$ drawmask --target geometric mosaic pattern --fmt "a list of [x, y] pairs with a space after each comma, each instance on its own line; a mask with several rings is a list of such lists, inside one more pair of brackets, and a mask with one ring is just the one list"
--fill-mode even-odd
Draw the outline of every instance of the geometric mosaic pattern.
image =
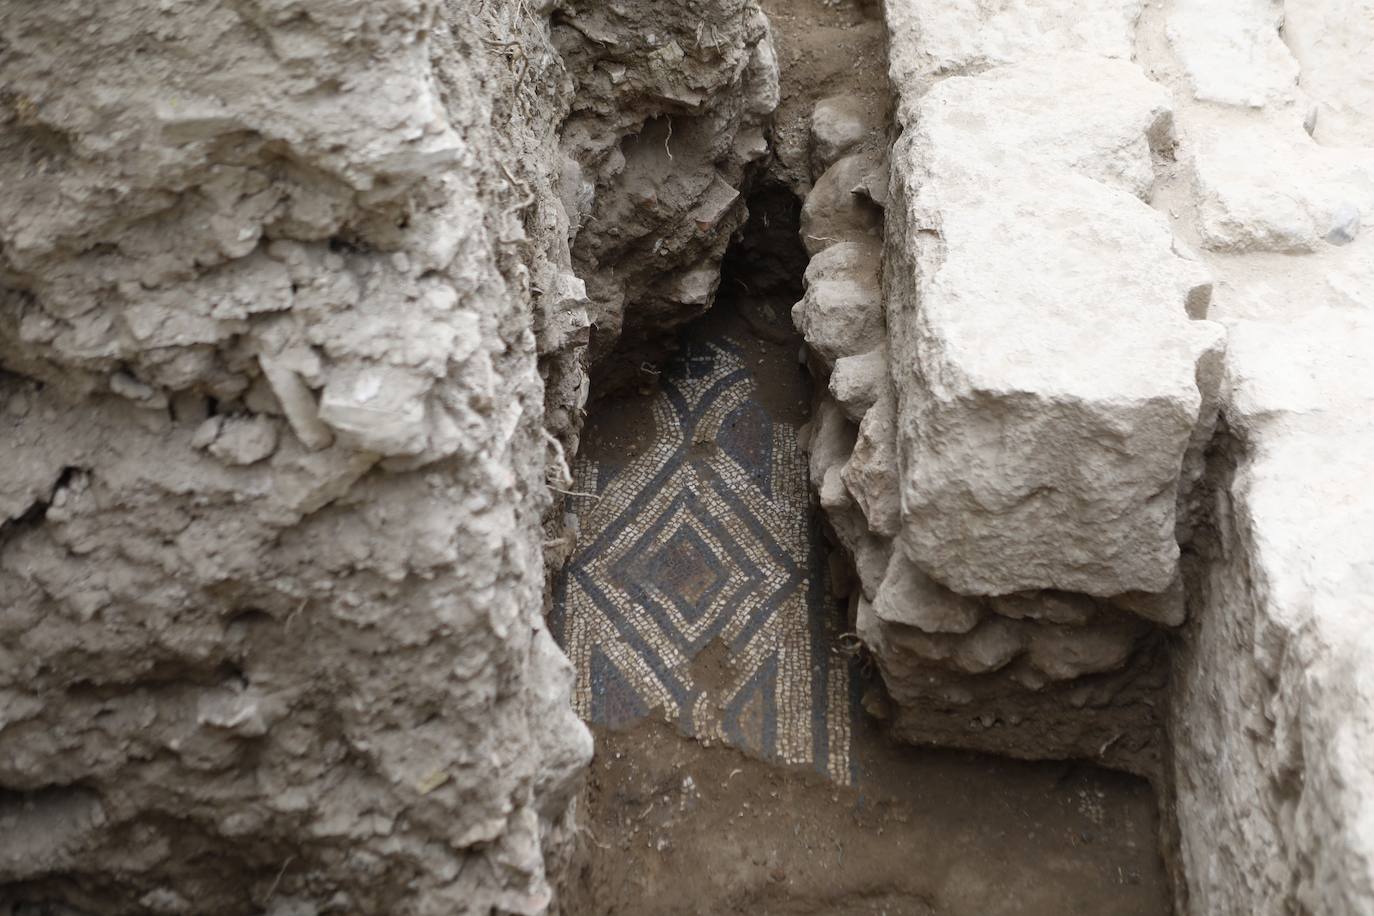
[[557, 581], [551, 628], [576, 667], [575, 707], [584, 720], [617, 728], [652, 714], [674, 722], [684, 734], [725, 743], [765, 760], [814, 766], [839, 782], [850, 782], [853, 674], [845, 658], [834, 653], [837, 613], [823, 580], [819, 533], [812, 516], [806, 466], [793, 425], [772, 421], [754, 396], [754, 381], [734, 342], [721, 339], [689, 342], [666, 370], [652, 408], [657, 435], [653, 446], [622, 465], [578, 459], [573, 490], [597, 495], [569, 497], [568, 510], [579, 516], [579, 546]]

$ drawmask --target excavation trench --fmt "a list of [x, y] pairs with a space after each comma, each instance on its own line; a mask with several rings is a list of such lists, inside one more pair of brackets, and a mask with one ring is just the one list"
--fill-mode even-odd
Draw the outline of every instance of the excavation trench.
[[785, 186], [764, 176], [750, 197], [751, 218], [725, 258], [719, 294], [710, 313], [683, 330], [676, 355], [635, 390], [595, 401], [585, 428], [568, 512], [577, 517], [578, 547], [558, 580], [551, 625], [576, 668], [575, 706], [597, 735], [597, 750], [582, 819], [587, 827], [567, 892], [569, 913], [933, 913], [950, 914], [1099, 912], [1153, 914], [1168, 912], [1168, 883], [1158, 854], [1155, 800], [1144, 780], [1076, 763], [1029, 763], [898, 745], [884, 734], [882, 685], [854, 640], [847, 604], [829, 580], [840, 567], [809, 488], [805, 450], [814, 392], [790, 314], [807, 260], [797, 241], [799, 203]]
[[0, 915], [599, 913], [1374, 913], [1374, 696], [1368, 472], [1374, 291], [1372, 18], [1340, 1], [1208, 5], [1205, 0], [991, 3], [932, 0], [484, 0], [474, 3], [303, 0], [263, 3], [0, 3], [0, 248]]

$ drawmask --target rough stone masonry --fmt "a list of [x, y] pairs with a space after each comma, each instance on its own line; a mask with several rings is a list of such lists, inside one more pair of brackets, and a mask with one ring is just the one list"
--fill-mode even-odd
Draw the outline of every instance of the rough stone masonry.
[[[570, 668], [543, 626], [546, 483], [564, 487], [587, 392], [589, 324], [619, 327], [652, 262], [666, 285], [651, 291], [660, 308], [705, 309], [724, 244], [743, 212], [735, 184], [765, 146], [759, 126], [777, 98], [766, 20], [749, 0], [591, 4], [479, 0], [127, 0], [97, 5], [0, 3], [0, 649], [0, 904], [45, 902], [93, 913], [535, 913], [549, 910], [573, 827], [570, 810], [592, 743], [569, 705]], [[665, 143], [683, 184], [655, 201], [629, 201], [617, 184], [653, 167]], [[616, 209], [628, 204], [645, 215], [631, 226]]]

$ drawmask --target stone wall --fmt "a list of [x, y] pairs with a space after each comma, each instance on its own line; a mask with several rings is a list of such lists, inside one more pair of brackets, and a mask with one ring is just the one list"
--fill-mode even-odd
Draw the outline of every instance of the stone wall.
[[[675, 329], [710, 306], [779, 91], [769, 27], [753, 0], [528, 3], [503, 0], [127, 0], [96, 6], [51, 0], [0, 9], [0, 706], [0, 903], [58, 904], [75, 913], [542, 912], [550, 908], [590, 740], [568, 707], [568, 667], [542, 624], [544, 573], [572, 544], [547, 489], [566, 490], [593, 370], [605, 385], [651, 382]], [[809, 434], [811, 479], [848, 569], [853, 625], [882, 671], [899, 737], [1027, 757], [1081, 757], [1144, 773], [1172, 788], [1181, 911], [1345, 914], [1374, 909], [1374, 738], [1367, 471], [1374, 343], [1374, 154], [1370, 0], [885, 2], [896, 125], [870, 96], [830, 96], [815, 107], [806, 157], [790, 133], [781, 166], [790, 187], [807, 161], [814, 179], [801, 214], [807, 290], [793, 313], [823, 392]]]
[[552, 135], [567, 88], [544, 21], [523, 5], [422, 0], [83, 4], [57, 1], [0, 10], [0, 424], [0, 519], [0, 901], [55, 901], [97, 913], [542, 912], [551, 900], [550, 867], [567, 840], [568, 810], [592, 744], [568, 705], [569, 669], [543, 627], [541, 531], [546, 451], [532, 312], [537, 289], [570, 272], [562, 210], [552, 189]]
[[834, 161], [837, 137], [874, 135], [878, 122], [851, 129], [841, 113], [817, 105], [813, 147], [824, 171], [807, 201], [808, 291], [793, 313], [808, 342], [813, 371], [828, 384], [811, 439], [812, 482], [854, 573], [854, 625], [884, 675], [895, 734], [913, 741], [1029, 756], [1089, 758], [1149, 775], [1163, 789], [1175, 832], [1180, 912], [1349, 913], [1374, 909], [1374, 840], [1366, 829], [1374, 790], [1370, 641], [1364, 637], [1373, 525], [1362, 491], [1369, 408], [1370, 305], [1374, 305], [1374, 188], [1370, 62], [1354, 52], [1374, 36], [1369, 4], [1295, 0], [986, 4], [890, 0], [884, 5], [899, 135], [888, 152], [885, 187], [882, 145]]
[[[560, 193], [570, 216], [573, 264], [585, 284], [585, 353], [580, 360], [582, 371], [594, 365], [600, 394], [622, 387], [654, 384], [661, 360], [675, 348], [677, 330], [712, 306], [718, 288], [721, 262], [730, 239], [747, 217], [741, 190], [748, 168], [769, 150], [764, 128], [779, 99], [778, 72], [768, 22], [754, 0], [673, 0], [616, 4], [570, 1], [555, 14], [553, 38], [574, 83], [573, 105], [561, 129]], [[564, 420], [554, 411], [550, 428], [575, 451], [579, 417]]]

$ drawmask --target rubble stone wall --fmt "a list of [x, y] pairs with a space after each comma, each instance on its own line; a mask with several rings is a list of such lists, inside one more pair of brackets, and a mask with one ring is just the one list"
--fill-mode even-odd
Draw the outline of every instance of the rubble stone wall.
[[541, 177], [519, 162], [536, 154], [550, 116], [531, 100], [558, 83], [549, 50], [521, 81], [494, 47], [541, 31], [509, 6], [408, 1], [8, 5], [0, 16], [4, 151], [0, 187], [0, 356], [5, 414], [0, 639], [0, 896], [63, 900], [88, 912], [283, 912], [294, 903], [347, 912], [541, 911], [551, 898], [544, 852], [555, 850], [591, 739], [568, 709], [569, 670], [542, 625], [539, 515], [546, 501], [542, 402], [530, 324], [530, 276], [547, 260], [525, 227]]
[[[587, 390], [589, 324], [619, 327], [623, 310], [664, 296], [704, 310], [720, 249], [742, 212], [733, 185], [764, 144], [760, 126], [777, 97], [766, 22], [752, 2], [588, 5], [477, 0], [235, 0], [85, 4], [57, 0], [0, 9], [0, 592], [0, 902], [59, 902], [86, 913], [545, 912], [573, 828], [570, 810], [592, 744], [568, 703], [570, 670], [542, 623], [549, 485], [563, 488]], [[666, 212], [634, 229], [641, 262], [672, 264], [666, 292], [600, 248], [631, 195], [616, 183], [644, 148]]]
[[[573, 104], [561, 131], [560, 191], [569, 215], [574, 268], [585, 283], [581, 340], [588, 349], [579, 355], [580, 372], [592, 366], [598, 393], [655, 383], [659, 364], [676, 346], [676, 330], [711, 307], [719, 286], [721, 262], [731, 238], [748, 215], [741, 191], [749, 166], [767, 154], [767, 121], [779, 102], [778, 69], [767, 19], [754, 0], [655, 0], [631, 3], [569, 1], [555, 13], [553, 37], [574, 83]], [[580, 419], [553, 414], [551, 428], [575, 451]], [[550, 340], [548, 351], [563, 349], [561, 341]]]
[[[1085, 757], [1153, 776], [1161, 775], [1165, 631], [1184, 620], [1179, 541], [1191, 525], [1191, 503], [1215, 415], [1224, 331], [1205, 319], [1211, 278], [1149, 204], [1159, 161], [1173, 144], [1171, 96], [1131, 61], [1139, 4], [1112, 0], [1083, 5], [1030, 4], [994, 10], [975, 4], [893, 0], [884, 6], [898, 135], [890, 147], [867, 148], [827, 163], [805, 205], [803, 234], [812, 257], [805, 296], [794, 313], [830, 395], [817, 412], [812, 453], [813, 484], [855, 572], [853, 623], [884, 674], [895, 733], [912, 740], [1031, 757]], [[823, 162], [844, 125], [831, 106], [816, 106], [813, 147]]]

